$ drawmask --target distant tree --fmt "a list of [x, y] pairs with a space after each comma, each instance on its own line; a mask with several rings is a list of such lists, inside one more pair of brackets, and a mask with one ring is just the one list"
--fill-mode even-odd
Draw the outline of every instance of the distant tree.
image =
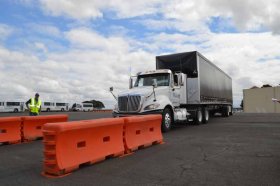
[[82, 103], [92, 103], [94, 108], [100, 109], [105, 108], [104, 104], [100, 101], [95, 100], [91, 100], [89, 101], [85, 101]]
[[243, 110], [243, 98], [240, 105], [240, 106]]
[[260, 87], [254, 86], [249, 89], [255, 89]]
[[268, 84], [264, 84], [261, 88], [272, 87], [272, 86]]

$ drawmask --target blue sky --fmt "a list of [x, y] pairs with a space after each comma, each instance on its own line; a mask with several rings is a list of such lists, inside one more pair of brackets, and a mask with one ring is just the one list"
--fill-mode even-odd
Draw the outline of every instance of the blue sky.
[[162, 54], [198, 50], [233, 78], [234, 105], [238, 106], [242, 98], [242, 89], [254, 86], [260, 86], [264, 84], [278, 85], [280, 81], [278, 74], [279, 70], [280, 24], [278, 24], [279, 16], [277, 8], [280, 3], [276, 0], [264, 1], [260, 0], [254, 1], [250, 0], [243, 2], [240, 8], [240, 1], [232, 2], [213, 0], [209, 1], [205, 0], [176, 0], [172, 1], [162, 0], [145, 0], [132, 2], [121, 0], [106, 0], [102, 1], [92, 0], [86, 0], [78, 2], [74, 0], [64, 0], [60, 1], [50, 0], [14, 0], [0, 2], [0, 57], [1, 83], [0, 88], [7, 91], [0, 93], [2, 99], [15, 99], [26, 100], [36, 92], [40, 92], [45, 100], [77, 102], [92, 99], [97, 99], [103, 101], [107, 107], [112, 107], [114, 101], [108, 91], [108, 87], [114, 86], [117, 92], [127, 88], [129, 65], [134, 73], [155, 68], [154, 56]]

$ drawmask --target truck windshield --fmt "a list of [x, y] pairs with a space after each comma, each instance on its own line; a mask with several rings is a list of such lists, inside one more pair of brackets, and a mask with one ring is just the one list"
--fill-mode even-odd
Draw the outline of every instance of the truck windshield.
[[165, 74], [154, 74], [140, 75], [138, 76], [136, 81], [134, 87], [151, 86], [152, 86], [153, 82], [153, 79], [156, 79], [157, 83], [157, 86], [169, 86], [169, 74], [167, 73], [163, 73]]

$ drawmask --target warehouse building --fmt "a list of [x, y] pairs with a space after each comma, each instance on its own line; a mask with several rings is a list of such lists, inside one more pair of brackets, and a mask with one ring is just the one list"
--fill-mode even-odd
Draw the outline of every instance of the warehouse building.
[[244, 89], [243, 92], [243, 108], [244, 112], [249, 113], [280, 113], [280, 103], [272, 101], [272, 98], [276, 98], [276, 99], [280, 100], [280, 87], [266, 87], [264, 88], [260, 88]]

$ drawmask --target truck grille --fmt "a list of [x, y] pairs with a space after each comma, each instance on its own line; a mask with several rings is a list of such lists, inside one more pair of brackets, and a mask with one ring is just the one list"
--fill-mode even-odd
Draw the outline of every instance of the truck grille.
[[135, 112], [139, 110], [140, 103], [141, 99], [141, 96], [137, 95], [128, 96], [130, 95], [126, 96], [122, 96], [118, 97], [118, 103], [119, 111], [122, 112]]

